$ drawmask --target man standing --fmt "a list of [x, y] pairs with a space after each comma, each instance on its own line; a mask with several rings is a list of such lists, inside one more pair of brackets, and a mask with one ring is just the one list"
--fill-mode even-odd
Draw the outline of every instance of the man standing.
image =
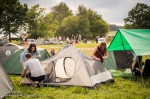
[[[22, 78], [26, 76], [29, 81], [36, 87], [40, 87], [40, 85], [39, 84], [35, 85], [37, 84], [33, 81], [39, 81], [40, 82], [44, 80], [45, 79], [45, 75], [44, 70], [43, 70], [39, 60], [36, 58], [31, 58], [31, 54], [29, 53], [28, 53], [24, 56], [26, 57], [26, 61], [23, 67], [24, 71], [23, 69], [22, 76]], [[31, 72], [26, 72], [29, 70]]]

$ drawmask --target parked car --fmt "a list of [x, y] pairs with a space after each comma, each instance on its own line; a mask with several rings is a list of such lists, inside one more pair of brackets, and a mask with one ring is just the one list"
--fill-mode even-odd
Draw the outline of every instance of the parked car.
[[98, 41], [99, 42], [97, 43], [106, 42], [106, 39], [104, 38], [99, 38]]
[[[27, 43], [29, 44], [33, 43], [34, 44], [42, 44], [40, 45], [44, 44], [43, 41], [38, 40], [38, 41], [35, 39], [27, 39]], [[21, 40], [20, 45], [24, 45], [24, 42], [22, 41]]]
[[30, 44], [30, 43], [35, 44], [37, 43], [35, 39], [27, 39], [27, 43]]
[[59, 41], [53, 38], [51, 39], [45, 40], [45, 42], [43, 43], [48, 44], [63, 44], [63, 41]]
[[0, 46], [2, 46], [7, 43], [9, 42], [5, 39], [0, 39]]

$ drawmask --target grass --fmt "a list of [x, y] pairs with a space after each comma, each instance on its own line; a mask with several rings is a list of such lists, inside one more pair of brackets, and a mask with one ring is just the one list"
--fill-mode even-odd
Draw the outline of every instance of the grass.
[[148, 79], [144, 80], [145, 84], [145, 88], [144, 89], [142, 82], [140, 77], [139, 80], [140, 81], [133, 81], [132, 78], [124, 78], [118, 77], [114, 78], [115, 80], [115, 82], [114, 83], [110, 83], [102, 84], [97, 88], [88, 88], [77, 86], [69, 86], [51, 87], [49, 86], [41, 88], [35, 88], [31, 86], [24, 86], [19, 84], [21, 80], [22, 79], [20, 75], [11, 75], [12, 82], [14, 83], [14, 89], [13, 93], [12, 93], [5, 98], [8, 99], [18, 99], [16, 98], [23, 99], [27, 99], [25, 98], [34, 99], [149, 99], [150, 97], [150, 92], [149, 94], [150, 86], [150, 79]]
[[[115, 82], [114, 83], [110, 83], [102, 84], [97, 88], [89, 88], [77, 86], [64, 86], [56, 87], [49, 86], [40, 88], [36, 88], [32, 86], [20, 85], [20, 81], [22, 80], [21, 75], [10, 75], [10, 77], [14, 85], [14, 89], [12, 93], [8, 95], [5, 99], [41, 99], [150, 99], [150, 78], [146, 79], [144, 79], [144, 86], [141, 78], [138, 78], [138, 81], [134, 81], [133, 78], [126, 78], [116, 77], [114, 78]], [[78, 48], [82, 51], [89, 55], [92, 51], [92, 47], [93, 48], [99, 45], [97, 44], [93, 43], [95, 44], [78, 44], [72, 45]], [[45, 48], [49, 52], [52, 47], [55, 47], [57, 52], [61, 49], [62, 45], [36, 45], [39, 47]], [[86, 50], [86, 48], [91, 48], [91, 50]]]

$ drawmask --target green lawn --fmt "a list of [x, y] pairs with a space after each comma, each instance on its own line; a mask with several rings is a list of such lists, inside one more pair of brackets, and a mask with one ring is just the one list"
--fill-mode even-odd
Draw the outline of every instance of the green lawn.
[[138, 77], [138, 81], [133, 81], [132, 78], [122, 78], [118, 77], [114, 78], [116, 82], [112, 83], [102, 84], [97, 88], [88, 88], [76, 86], [76, 87], [71, 86], [67, 87], [68, 86], [53, 87], [55, 86], [51, 87], [50, 86], [39, 88], [35, 88], [31, 86], [26, 86], [20, 85], [21, 77], [22, 76], [16, 75], [11, 75], [12, 82], [14, 83], [14, 88], [13, 93], [9, 95], [6, 99], [27, 99], [25, 98], [32, 99], [30, 98], [39, 99], [149, 99], [150, 97], [150, 79], [148, 79], [144, 80], [145, 88], [144, 87], [142, 83], [142, 79]]
[[[144, 84], [142, 83], [142, 79], [140, 78], [139, 77], [137, 81], [133, 80], [133, 78], [128, 78], [114, 77], [115, 82], [114, 83], [110, 83], [102, 84], [97, 88], [88, 88], [76, 86], [63, 86], [57, 87], [47, 86], [40, 88], [35, 88], [32, 86], [30, 86], [20, 85], [20, 81], [22, 80], [21, 75], [10, 75], [10, 77], [14, 85], [14, 89], [12, 93], [7, 96], [6, 99], [48, 99], [150, 99], [150, 78], [148, 79], [144, 79]], [[72, 45], [78, 48], [82, 51], [89, 55], [92, 51], [93, 48], [99, 45], [100, 44], [78, 44]], [[58, 52], [62, 46], [63, 45], [38, 45], [38, 47], [41, 47], [47, 49], [48, 53], [50, 50], [50, 48], [54, 47], [56, 48], [56, 52]], [[86, 48], [91, 48], [91, 50], [86, 50]]]

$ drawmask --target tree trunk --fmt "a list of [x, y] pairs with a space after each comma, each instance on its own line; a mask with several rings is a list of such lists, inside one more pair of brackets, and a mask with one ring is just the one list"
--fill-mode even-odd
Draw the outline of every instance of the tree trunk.
[[10, 30], [8, 34], [9, 34], [9, 42], [11, 42], [11, 35]]

